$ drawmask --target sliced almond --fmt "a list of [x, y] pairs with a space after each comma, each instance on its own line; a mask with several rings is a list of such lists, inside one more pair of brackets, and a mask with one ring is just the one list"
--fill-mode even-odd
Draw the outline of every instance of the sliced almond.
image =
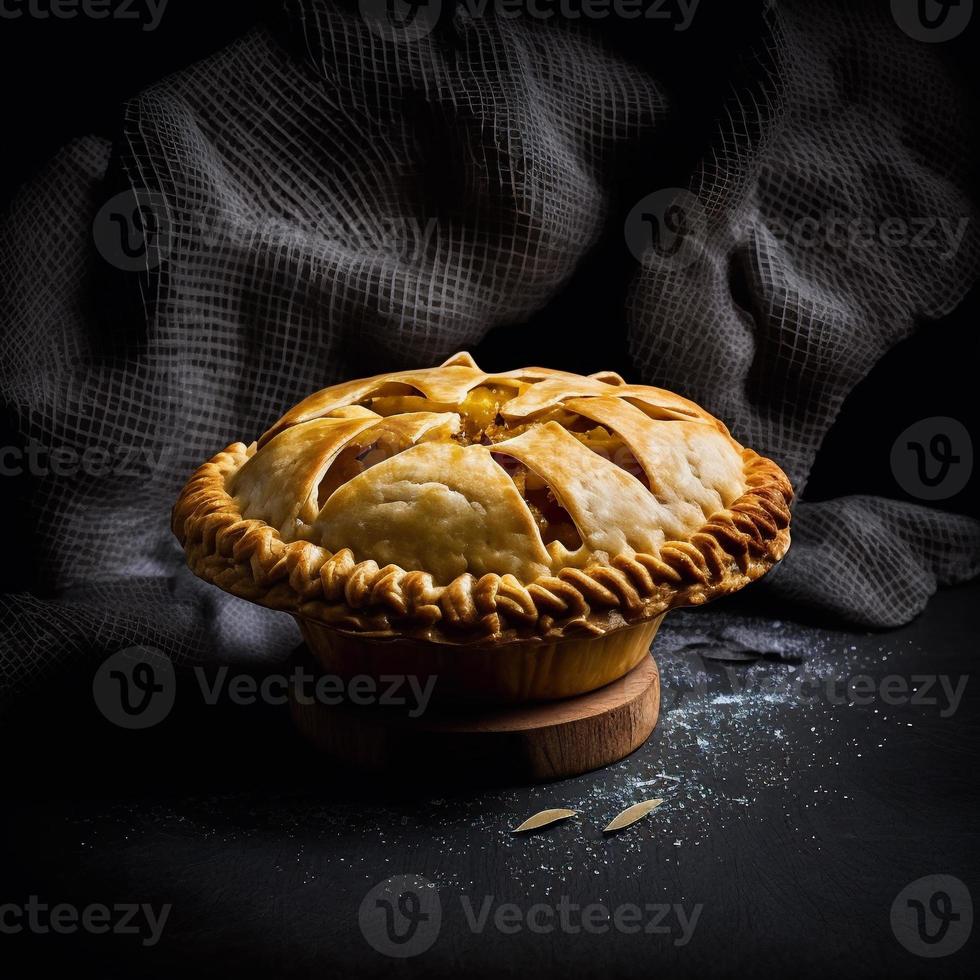
[[625, 828], [636, 822], [661, 805], [665, 800], [658, 798], [634, 804], [621, 812], [603, 829], [603, 833], [611, 833]]
[[562, 820], [578, 815], [578, 811], [558, 808], [560, 809], [546, 809], [535, 814], [527, 819], [511, 832], [515, 834], [541, 828]]

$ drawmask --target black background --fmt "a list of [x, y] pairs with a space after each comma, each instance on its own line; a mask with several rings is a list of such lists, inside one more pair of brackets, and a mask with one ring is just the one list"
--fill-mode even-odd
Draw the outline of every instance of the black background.
[[[654, 648], [665, 683], [661, 720], [648, 742], [618, 765], [544, 786], [495, 789], [362, 778], [330, 767], [292, 730], [283, 708], [205, 703], [185, 676], [167, 720], [141, 733], [121, 731], [100, 715], [82, 677], [64, 676], [42, 696], [20, 702], [4, 729], [4, 802], [0, 810], [0, 901], [23, 905], [32, 894], [51, 905], [132, 902], [173, 908], [159, 944], [145, 949], [138, 935], [0, 935], [4, 976], [187, 977], [418, 977], [543, 978], [860, 977], [973, 978], [980, 963], [977, 925], [965, 947], [935, 960], [912, 955], [897, 943], [890, 924], [890, 908], [902, 888], [928, 875], [953, 875], [980, 896], [976, 751], [980, 741], [980, 690], [973, 677], [980, 584], [940, 592], [912, 625], [883, 634], [814, 629], [799, 633], [823, 667], [799, 667], [791, 656], [745, 663], [703, 662], [705, 688], [691, 691], [681, 680], [698, 655], [657, 639]], [[473, 932], [460, 909], [463, 895], [479, 905], [487, 895], [523, 908], [567, 896], [578, 904], [703, 904], [702, 920], [688, 946], [674, 947], [671, 936]], [[969, 676], [960, 708], [946, 717], [937, 707], [782, 700], [741, 723], [738, 706], [714, 706], [751, 675], [760, 684], [785, 681], [792, 669], [810, 669], [839, 684], [852, 677]], [[432, 948], [406, 961], [390, 959], [371, 949], [358, 927], [358, 907], [369, 889], [391, 876], [410, 874], [438, 883], [443, 912], [442, 930]], [[676, 791], [664, 781], [633, 792], [668, 797], [659, 811], [615, 837], [603, 837], [600, 827], [636, 797], [628, 795], [614, 804], [602, 795], [636, 775], [664, 772], [684, 777]], [[541, 808], [580, 808], [581, 818], [525, 837], [511, 837], [508, 830]], [[665, 631], [706, 615], [683, 610], [668, 617]], [[701, 745], [713, 718], [725, 735], [719, 747]], [[694, 724], [685, 726], [683, 710], [694, 707]]]

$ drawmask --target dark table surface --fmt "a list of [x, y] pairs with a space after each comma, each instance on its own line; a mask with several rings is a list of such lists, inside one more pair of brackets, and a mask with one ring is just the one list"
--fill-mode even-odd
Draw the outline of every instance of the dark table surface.
[[[124, 731], [99, 714], [84, 678], [67, 679], [18, 705], [5, 724], [4, 858], [0, 900], [25, 910], [32, 895], [47, 907], [140, 906], [127, 927], [140, 932], [0, 933], [0, 960], [129, 977], [233, 973], [239, 976], [471, 975], [500, 977], [841, 975], [951, 977], [975, 973], [977, 944], [968, 894], [980, 895], [977, 811], [978, 686], [973, 679], [980, 584], [937, 594], [925, 614], [903, 630], [871, 634], [768, 619], [736, 605], [670, 614], [654, 647], [664, 681], [662, 720], [649, 743], [620, 764], [567, 781], [530, 787], [395, 786], [332, 769], [297, 737], [283, 707], [205, 703], [196, 684], [182, 677], [175, 708], [163, 722], [146, 731]], [[508, 830], [540, 809], [563, 806], [581, 811], [580, 817], [526, 837]], [[603, 836], [601, 827], [624, 807], [656, 796], [667, 802], [619, 835]], [[150, 924], [170, 908], [157, 941]]]

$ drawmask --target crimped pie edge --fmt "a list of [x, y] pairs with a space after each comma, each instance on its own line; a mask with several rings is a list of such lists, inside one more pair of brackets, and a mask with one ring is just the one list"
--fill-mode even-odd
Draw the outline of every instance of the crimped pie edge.
[[687, 541], [666, 541], [658, 554], [623, 555], [585, 568], [568, 567], [525, 584], [512, 575], [487, 574], [478, 579], [466, 572], [445, 586], [436, 585], [428, 573], [392, 565], [380, 567], [372, 560], [357, 562], [348, 548], [334, 553], [308, 541], [284, 542], [277, 530], [260, 520], [244, 518], [226, 487], [254, 449], [235, 442], [197, 469], [183, 489], [172, 514], [172, 527], [195, 574], [236, 596], [343, 630], [379, 639], [401, 637], [444, 643], [502, 642], [514, 640], [555, 640], [567, 635], [599, 635], [647, 620], [678, 606], [698, 605], [737, 590], [764, 575], [788, 551], [792, 487], [782, 470], [773, 462], [744, 447], [741, 451], [746, 491], [727, 508], [714, 513]]

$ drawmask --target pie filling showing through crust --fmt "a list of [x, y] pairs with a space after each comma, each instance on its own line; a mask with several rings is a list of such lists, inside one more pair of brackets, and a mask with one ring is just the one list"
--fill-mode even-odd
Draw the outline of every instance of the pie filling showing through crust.
[[611, 372], [582, 376], [537, 367], [487, 375], [463, 352], [437, 368], [392, 373], [325, 388], [294, 407], [254, 444], [233, 443], [196, 471], [185, 487], [173, 512], [173, 528], [195, 573], [230, 593], [363, 638], [406, 638], [452, 644], [597, 636], [654, 618], [676, 606], [698, 604], [736, 590], [764, 574], [788, 549], [792, 486], [776, 464], [737, 444], [722, 423], [693, 403], [666, 390], [627, 383]]

